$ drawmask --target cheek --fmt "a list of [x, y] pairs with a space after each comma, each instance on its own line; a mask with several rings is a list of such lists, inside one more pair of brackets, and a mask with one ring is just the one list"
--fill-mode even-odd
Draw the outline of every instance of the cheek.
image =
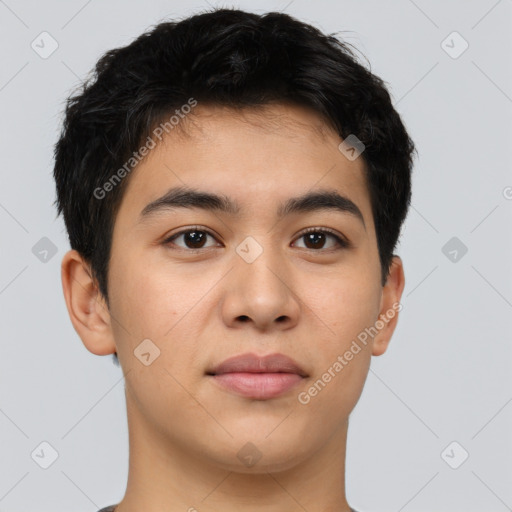
[[380, 285], [378, 272], [363, 262], [359, 268], [355, 267], [324, 279], [307, 280], [301, 288], [308, 306], [307, 310], [314, 312], [313, 321], [317, 327], [313, 330], [314, 338], [309, 346], [309, 357], [316, 362], [314, 379], [311, 379], [313, 387], [306, 391], [314, 408], [332, 407], [337, 412], [332, 416], [333, 425], [352, 410], [361, 394], [368, 371], [371, 358], [371, 349], [370, 340], [364, 338], [365, 329], [373, 325], [379, 314], [382, 289]]
[[164, 368], [174, 375], [181, 375], [185, 368], [193, 368], [197, 361], [199, 348], [192, 340], [199, 339], [200, 334], [198, 330], [201, 322], [196, 321], [200, 312], [200, 301], [212, 284], [199, 281], [192, 286], [189, 278], [175, 271], [169, 272], [164, 264], [153, 264], [147, 259], [140, 258], [126, 259], [120, 258], [116, 260], [117, 267], [112, 269], [111, 300], [112, 325], [120, 358], [124, 355], [125, 368], [133, 368], [139, 371], [140, 362], [134, 357], [134, 351], [143, 340], [150, 339], [160, 352], [158, 358], [149, 368], [158, 367]]
[[178, 320], [183, 315], [187, 305], [187, 289], [183, 287], [182, 279], [178, 273], [167, 273], [164, 265], [156, 263], [141, 255], [125, 253], [112, 259], [116, 263], [111, 267], [110, 282], [111, 295], [116, 317], [135, 338], [149, 338], [160, 339]]
[[[309, 355], [315, 362], [315, 373], [310, 380], [310, 385], [301, 396], [301, 403], [318, 429], [329, 432], [336, 428], [347, 418], [360, 398], [368, 372], [371, 359], [371, 343], [362, 337], [358, 338], [368, 327], [372, 326], [378, 317], [380, 302], [380, 289], [371, 280], [355, 279], [340, 280], [336, 286], [325, 287], [322, 293], [316, 293], [310, 298], [316, 304], [312, 308], [320, 320], [316, 321], [318, 328], [315, 332]], [[326, 414], [326, 409], [332, 412]]]
[[373, 324], [378, 317], [382, 290], [377, 273], [368, 271], [368, 267], [359, 270], [354, 268], [325, 276], [318, 276], [314, 279], [308, 276], [300, 280], [297, 289], [297, 294], [305, 303], [305, 314], [312, 312], [317, 317], [314, 321], [322, 331], [318, 335], [332, 341], [333, 346], [340, 348], [345, 343], [358, 335], [360, 331]]
[[373, 324], [378, 317], [381, 295], [376, 287], [360, 283], [351, 288], [344, 288], [338, 292], [335, 313], [333, 320], [333, 329], [336, 333], [338, 338], [344, 343], [357, 337], [361, 331]]

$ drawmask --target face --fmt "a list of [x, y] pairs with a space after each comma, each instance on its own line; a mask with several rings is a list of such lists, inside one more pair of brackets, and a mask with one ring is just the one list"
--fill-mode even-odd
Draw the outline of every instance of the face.
[[[316, 114], [302, 107], [278, 105], [238, 112], [225, 108], [197, 106], [186, 126], [186, 136], [172, 133], [146, 156], [131, 175], [115, 223], [109, 271], [109, 327], [126, 379], [127, 405], [134, 427], [165, 440], [163, 450], [182, 449], [227, 470], [259, 472], [289, 468], [313, 455], [341, 432], [361, 393], [372, 356], [383, 352], [391, 334], [393, 321], [386, 324], [375, 337], [360, 335], [381, 320], [399, 294], [382, 287], [376, 236], [362, 158], [350, 160], [337, 148], [341, 140]], [[263, 357], [274, 353], [290, 357], [301, 368], [299, 373], [235, 374], [213, 375], [215, 368], [227, 359], [248, 353]], [[182, 195], [181, 206], [162, 198], [176, 187], [219, 196], [229, 201], [229, 209], [204, 199], [193, 207], [194, 197]], [[262, 453], [261, 461], [251, 470], [240, 456], [240, 449]], [[318, 194], [322, 200], [299, 201], [307, 194]]]

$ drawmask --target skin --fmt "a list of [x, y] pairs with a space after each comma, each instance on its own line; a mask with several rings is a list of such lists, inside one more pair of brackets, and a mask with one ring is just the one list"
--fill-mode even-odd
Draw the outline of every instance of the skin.
[[[348, 160], [337, 148], [341, 140], [314, 112], [302, 107], [281, 104], [238, 111], [226, 108], [199, 105], [184, 123], [185, 133], [172, 132], [133, 170], [115, 222], [108, 283], [110, 308], [99, 293], [88, 266], [74, 249], [67, 253], [62, 262], [63, 289], [71, 321], [87, 349], [96, 355], [118, 354], [125, 379], [130, 448], [129, 473], [126, 493], [115, 512], [178, 510], [186, 511], [349, 512], [344, 485], [348, 419], [361, 394], [372, 356], [384, 354], [397, 323], [398, 311], [329, 383], [305, 405], [298, 402], [298, 393], [309, 389], [350, 346], [360, 332], [388, 314], [400, 300], [405, 282], [401, 259], [395, 255], [385, 287], [381, 285], [378, 250], [370, 199], [363, 173], [363, 159]], [[279, 352], [294, 358], [310, 375], [286, 394], [270, 400], [252, 400], [218, 388], [205, 374], [206, 370], [234, 355], [248, 352], [264, 355]], [[235, 215], [191, 209], [166, 210], [142, 223], [137, 219], [144, 206], [180, 184], [228, 196], [240, 203], [244, 214]], [[294, 214], [277, 221], [276, 204], [320, 187], [335, 190], [351, 199], [363, 213], [365, 226], [354, 216], [343, 212], [323, 211]], [[329, 234], [318, 248], [308, 245], [302, 231], [309, 227], [330, 228], [351, 241], [350, 248], [341, 248]], [[212, 231], [203, 248], [194, 253], [184, 235], [165, 244], [166, 237], [197, 225]], [[234, 250], [249, 235], [264, 249], [254, 262], [248, 263]], [[143, 339], [151, 339], [161, 354], [147, 367], [133, 353]], [[250, 441], [262, 456], [251, 468], [237, 457], [238, 451]]]

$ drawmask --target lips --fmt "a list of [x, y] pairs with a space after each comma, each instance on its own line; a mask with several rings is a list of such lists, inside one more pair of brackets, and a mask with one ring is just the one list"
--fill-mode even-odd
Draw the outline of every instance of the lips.
[[235, 356], [226, 360], [207, 373], [210, 375], [220, 375], [228, 373], [287, 373], [296, 374], [302, 377], [308, 377], [307, 373], [292, 359], [282, 354], [272, 354], [262, 357], [260, 357], [252, 353], [247, 353], [239, 356]]
[[229, 358], [206, 373], [214, 383], [223, 389], [251, 399], [265, 400], [278, 397], [295, 387], [308, 375], [294, 360], [282, 354], [273, 354], [262, 357], [249, 353]]

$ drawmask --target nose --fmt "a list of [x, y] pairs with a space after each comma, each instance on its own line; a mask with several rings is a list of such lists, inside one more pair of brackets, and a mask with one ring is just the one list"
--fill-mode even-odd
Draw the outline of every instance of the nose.
[[266, 248], [252, 263], [237, 254], [234, 258], [234, 267], [228, 275], [225, 284], [225, 291], [222, 303], [222, 314], [224, 323], [228, 326], [238, 328], [249, 324], [254, 328], [260, 331], [268, 331], [273, 329], [286, 330], [292, 328], [298, 323], [301, 307], [301, 302], [294, 292], [292, 270], [277, 252]]

